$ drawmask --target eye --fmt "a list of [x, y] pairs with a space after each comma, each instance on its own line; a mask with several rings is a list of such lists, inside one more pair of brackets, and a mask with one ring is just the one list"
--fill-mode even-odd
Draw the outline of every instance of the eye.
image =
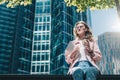
[[77, 26], [76, 29], [78, 29], [83, 27], [85, 26]]

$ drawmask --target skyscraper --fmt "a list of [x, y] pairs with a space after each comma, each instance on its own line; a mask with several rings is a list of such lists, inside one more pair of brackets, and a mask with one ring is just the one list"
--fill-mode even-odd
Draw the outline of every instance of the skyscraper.
[[34, 31], [33, 40], [32, 56], [31, 67], [31, 74], [49, 74], [50, 72], [50, 55], [51, 49], [50, 51], [51, 37], [51, 0], [36, 0], [35, 15]]
[[87, 20], [87, 14], [86, 12], [78, 13], [76, 12], [76, 8], [74, 7], [67, 7], [64, 1], [65, 0], [52, 0], [51, 5], [52, 3], [51, 10], [51, 25], [52, 23], [51, 30], [51, 36], [52, 34], [51, 39], [51, 69], [50, 67], [51, 71], [50, 69], [51, 74], [66, 74], [68, 69], [68, 66], [65, 61], [64, 52], [67, 45], [70, 40], [73, 40], [73, 29], [75, 22], [80, 21], [78, 20], [82, 20], [86, 22], [87, 22], [88, 18]]
[[11, 60], [12, 62], [11, 58], [13, 54], [13, 49], [12, 51], [14, 42], [14, 38], [15, 30], [14, 32], [15, 28], [16, 24], [15, 25], [16, 19], [16, 8], [14, 9], [8, 9], [5, 7], [5, 3], [4, 5], [0, 5], [0, 74], [6, 74], [10, 73], [11, 69]]
[[[30, 74], [31, 65], [31, 61], [32, 47], [33, 32], [34, 22], [34, 15], [35, 5], [35, 1], [33, 0], [33, 3], [32, 4], [25, 7], [21, 6], [17, 9], [17, 18], [16, 31], [15, 35], [14, 48], [14, 52], [13, 52], [14, 54], [12, 60], [13, 58], [12, 62], [13, 60], [12, 64], [13, 62], [12, 69], [13, 73], [22, 74]], [[16, 71], [18, 72], [13, 72]]]
[[119, 55], [120, 51], [120, 32], [108, 32], [104, 33], [98, 36], [98, 41], [99, 47], [102, 53], [102, 57], [103, 56], [99, 66], [102, 73], [103, 74], [120, 74], [120, 59]]
[[0, 37], [0, 74], [30, 74], [31, 57], [32, 43], [33, 32], [34, 14], [34, 1], [33, 4], [30, 5], [25, 7], [21, 6], [18, 6], [14, 8], [6, 8], [5, 5], [6, 4], [0, 5]]

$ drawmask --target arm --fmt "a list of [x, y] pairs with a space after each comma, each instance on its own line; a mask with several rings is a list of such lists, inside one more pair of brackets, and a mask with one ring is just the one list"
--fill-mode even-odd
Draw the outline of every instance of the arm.
[[79, 54], [78, 55], [79, 51], [79, 47], [77, 45], [73, 50], [72, 52], [69, 52], [66, 48], [65, 53], [65, 59], [68, 64], [72, 64], [74, 61], [75, 60], [78, 58]]
[[74, 61], [79, 55], [77, 50], [72, 52], [73, 53], [69, 53], [66, 49], [65, 52], [65, 59], [68, 64], [72, 64]]
[[101, 60], [102, 56], [101, 52], [98, 45], [96, 41], [94, 39], [93, 47], [94, 45], [93, 51], [94, 55], [93, 59], [95, 62], [99, 62]]
[[68, 64], [70, 64], [74, 61], [70, 58], [70, 54], [66, 49], [65, 51], [65, 59]]

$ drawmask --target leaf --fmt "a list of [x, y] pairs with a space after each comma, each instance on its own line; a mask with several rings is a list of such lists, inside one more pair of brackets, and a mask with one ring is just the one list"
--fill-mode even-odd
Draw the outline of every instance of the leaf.
[[66, 2], [67, 6], [76, 6], [77, 7], [76, 11], [78, 12], [81, 11], [79, 12], [84, 11], [89, 7], [90, 7], [90, 10], [101, 9], [105, 9], [110, 8], [115, 6], [115, 4], [114, 0], [63, 0]]
[[10, 8], [14, 8], [15, 6], [22, 5], [26, 6], [32, 4], [32, 0], [0, 0], [0, 4], [2, 4], [6, 3], [7, 4], [6, 7]]

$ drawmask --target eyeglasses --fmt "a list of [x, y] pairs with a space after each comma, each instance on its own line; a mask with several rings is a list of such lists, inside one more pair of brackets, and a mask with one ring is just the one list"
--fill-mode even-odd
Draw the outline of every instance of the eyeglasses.
[[83, 27], [85, 26], [77, 26], [76, 29], [78, 29]]

